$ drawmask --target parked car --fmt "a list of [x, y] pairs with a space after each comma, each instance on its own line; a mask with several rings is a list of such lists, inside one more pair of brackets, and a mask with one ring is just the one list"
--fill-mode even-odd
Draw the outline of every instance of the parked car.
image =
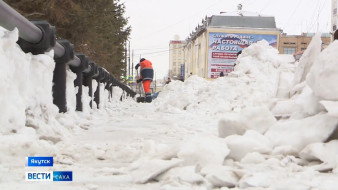
[[303, 51], [299, 51], [293, 54], [293, 55], [295, 59], [295, 61], [299, 61], [299, 60], [303, 54], [305, 50], [301, 50]]

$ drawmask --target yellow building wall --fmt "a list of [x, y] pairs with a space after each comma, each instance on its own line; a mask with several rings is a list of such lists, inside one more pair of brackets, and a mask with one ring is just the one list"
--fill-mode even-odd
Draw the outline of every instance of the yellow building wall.
[[240, 29], [218, 28], [207, 28], [202, 34], [198, 36], [195, 40], [188, 43], [185, 49], [185, 67], [186, 65], [185, 74], [186, 77], [190, 76], [190, 72], [191, 74], [208, 79], [208, 57], [209, 49], [208, 47], [209, 43], [209, 33], [213, 32], [216, 33], [234, 33], [249, 34], [272, 35], [277, 35], [277, 50], [279, 46], [280, 31], [276, 30], [271, 31], [271, 30], [246, 29]]

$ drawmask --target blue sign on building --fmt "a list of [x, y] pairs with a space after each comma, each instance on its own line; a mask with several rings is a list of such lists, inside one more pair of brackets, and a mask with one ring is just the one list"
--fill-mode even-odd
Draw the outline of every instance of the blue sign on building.
[[180, 76], [184, 78], [185, 70], [185, 65], [183, 64], [179, 65], [181, 66], [180, 69]]

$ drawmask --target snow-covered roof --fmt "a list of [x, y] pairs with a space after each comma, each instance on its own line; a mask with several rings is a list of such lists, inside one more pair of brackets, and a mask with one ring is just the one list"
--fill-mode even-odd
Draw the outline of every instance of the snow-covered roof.
[[211, 20], [209, 24], [209, 27], [234, 27], [253, 28], [275, 29], [276, 29], [276, 27], [275, 18], [270, 16], [244, 16], [228, 14], [223, 14], [219, 15], [215, 15], [211, 17]]
[[260, 13], [254, 12], [239, 10], [241, 11], [236, 10], [238, 11], [225, 12], [221, 12], [220, 15], [225, 16], [263, 16], [259, 14]]

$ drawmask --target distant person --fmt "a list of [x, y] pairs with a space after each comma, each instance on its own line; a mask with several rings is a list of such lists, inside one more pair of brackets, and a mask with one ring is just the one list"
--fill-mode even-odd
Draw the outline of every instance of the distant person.
[[142, 58], [141, 60], [140, 58], [140, 63], [138, 63], [135, 67], [135, 68], [137, 71], [139, 67], [141, 67], [140, 74], [140, 79], [137, 80], [137, 84], [138, 83], [142, 81], [145, 94], [145, 101], [150, 103], [152, 100], [150, 89], [150, 85], [153, 79], [154, 72], [153, 70], [152, 63], [144, 58]]
[[169, 76], [166, 83], [167, 84], [169, 84], [171, 82], [171, 78]]
[[237, 52], [237, 59], [239, 56], [242, 52], [242, 50], [241, 50]]
[[334, 34], [334, 40], [338, 40], [338, 30], [336, 30]]
[[180, 76], [179, 80], [183, 82], [184, 82], [184, 77], [182, 76]]
[[[242, 53], [242, 50], [241, 50], [237, 52], [237, 58], [238, 60], [239, 55]], [[237, 61], [234, 63], [234, 67], [237, 65], [236, 64]], [[234, 69], [233, 67], [233, 71]]]
[[218, 76], [223, 77], [224, 77], [224, 75], [223, 71], [219, 73], [221, 74]]

